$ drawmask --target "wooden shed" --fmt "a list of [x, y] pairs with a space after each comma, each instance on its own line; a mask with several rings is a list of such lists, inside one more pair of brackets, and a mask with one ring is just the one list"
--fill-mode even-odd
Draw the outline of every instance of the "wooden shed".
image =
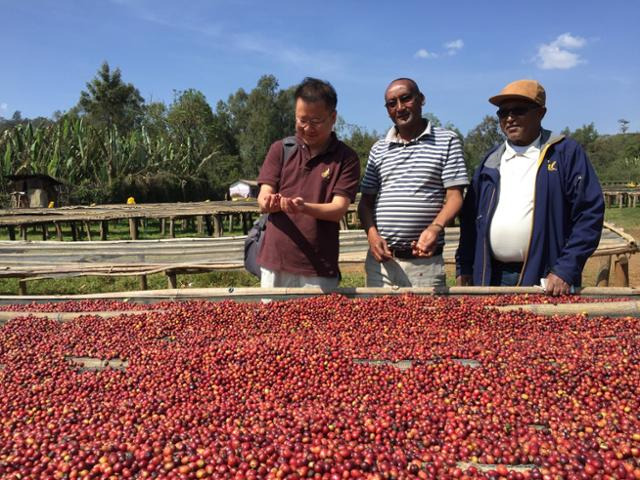
[[20, 174], [18, 175], [7, 175], [5, 178], [9, 181], [8, 190], [11, 196], [11, 208], [45, 208], [52, 202], [57, 205], [59, 196], [59, 190], [63, 183], [48, 175], [44, 174]]
[[229, 196], [231, 199], [238, 198], [257, 198], [259, 190], [258, 184], [256, 180], [252, 180], [240, 179], [232, 184], [229, 188]]

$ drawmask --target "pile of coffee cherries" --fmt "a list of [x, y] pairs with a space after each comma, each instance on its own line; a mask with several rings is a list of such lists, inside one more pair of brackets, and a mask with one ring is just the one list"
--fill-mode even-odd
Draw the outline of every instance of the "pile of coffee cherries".
[[[549, 301], [543, 296], [477, 297], [445, 297], [395, 296], [355, 299], [334, 295], [291, 301], [264, 303], [208, 302], [165, 303], [147, 306], [102, 301], [12, 306], [26, 311], [0, 326], [0, 479], [109, 479], [132, 478], [185, 479], [281, 479], [286, 478], [361, 479], [640, 479], [640, 321], [633, 317], [542, 316], [520, 311], [501, 311], [496, 305]], [[107, 318], [91, 313], [65, 322], [25, 312], [54, 312], [118, 310], [124, 313]]]

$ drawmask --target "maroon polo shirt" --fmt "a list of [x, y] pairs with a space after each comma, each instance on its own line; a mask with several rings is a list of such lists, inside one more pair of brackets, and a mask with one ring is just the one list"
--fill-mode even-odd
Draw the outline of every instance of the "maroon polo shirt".
[[[322, 153], [311, 158], [308, 147], [297, 137], [297, 149], [282, 169], [283, 146], [281, 139], [272, 145], [261, 168], [258, 180], [258, 184], [269, 184], [284, 197], [302, 197], [306, 203], [330, 203], [336, 194], [349, 198], [353, 202], [358, 189], [360, 173], [360, 164], [357, 154], [332, 133], [328, 148]], [[335, 222], [320, 220], [303, 213], [292, 214], [278, 212], [270, 214], [258, 257], [258, 264], [273, 271], [285, 271], [290, 273], [308, 276], [336, 277], [338, 273], [339, 233], [339, 224]]]

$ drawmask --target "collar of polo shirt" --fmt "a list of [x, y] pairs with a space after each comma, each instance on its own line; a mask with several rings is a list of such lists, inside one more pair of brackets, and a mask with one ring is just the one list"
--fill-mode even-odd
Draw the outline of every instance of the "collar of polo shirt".
[[533, 158], [537, 158], [540, 152], [541, 136], [540, 134], [531, 144], [525, 146], [521, 146], [515, 145], [508, 141], [508, 140], [504, 142], [506, 147], [502, 157], [503, 160], [509, 160], [519, 155]]
[[427, 135], [431, 135], [431, 122], [427, 121], [427, 125], [420, 135], [410, 141], [407, 141], [401, 138], [399, 134], [396, 126], [391, 127], [387, 133], [385, 137], [385, 141], [392, 143], [407, 144], [415, 141]]

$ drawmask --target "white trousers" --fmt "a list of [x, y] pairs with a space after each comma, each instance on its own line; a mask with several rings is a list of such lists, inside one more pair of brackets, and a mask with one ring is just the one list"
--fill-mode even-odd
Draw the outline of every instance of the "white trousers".
[[319, 287], [323, 289], [332, 289], [337, 287], [339, 282], [338, 277], [333, 277], [307, 276], [281, 271], [274, 271], [261, 267], [261, 288], [268, 288], [288, 287], [292, 288], [309, 287]]
[[367, 287], [390, 287], [394, 286], [403, 287], [421, 287], [442, 286], [446, 286], [446, 277], [444, 269], [444, 262], [442, 254], [434, 257], [424, 258], [404, 259], [394, 258], [382, 263], [376, 261], [369, 250], [365, 261], [366, 281]]

